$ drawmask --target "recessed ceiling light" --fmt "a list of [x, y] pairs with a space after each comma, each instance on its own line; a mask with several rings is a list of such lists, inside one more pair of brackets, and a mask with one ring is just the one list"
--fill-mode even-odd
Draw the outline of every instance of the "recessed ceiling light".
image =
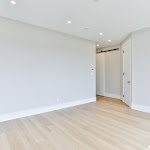
[[103, 35], [103, 33], [98, 33], [101, 35]]
[[99, 47], [99, 44], [97, 44], [97, 47]]
[[108, 42], [111, 42], [111, 40], [108, 40]]
[[73, 23], [69, 20], [66, 22], [69, 24]]
[[14, 5], [17, 3], [15, 2], [17, 1], [11, 0], [11, 4]]

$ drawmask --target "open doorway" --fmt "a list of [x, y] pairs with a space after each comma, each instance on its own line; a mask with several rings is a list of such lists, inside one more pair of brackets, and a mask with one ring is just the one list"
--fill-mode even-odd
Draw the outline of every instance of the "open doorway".
[[97, 50], [96, 61], [97, 61], [96, 64], [97, 73], [95, 74], [97, 75], [96, 80], [97, 78], [96, 85], [97, 90], [96, 88], [97, 95], [98, 95], [115, 98], [117, 99], [121, 99], [121, 89], [120, 91], [121, 83], [121, 78], [120, 80], [121, 74], [121, 68], [120, 70], [121, 64], [120, 46], [121, 45], [117, 45], [115, 46], [106, 48]]

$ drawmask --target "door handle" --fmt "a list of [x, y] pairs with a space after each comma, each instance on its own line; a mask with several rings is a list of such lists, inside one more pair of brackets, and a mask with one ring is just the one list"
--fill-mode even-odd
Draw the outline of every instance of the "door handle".
[[129, 83], [130, 83], [130, 81], [126, 82]]

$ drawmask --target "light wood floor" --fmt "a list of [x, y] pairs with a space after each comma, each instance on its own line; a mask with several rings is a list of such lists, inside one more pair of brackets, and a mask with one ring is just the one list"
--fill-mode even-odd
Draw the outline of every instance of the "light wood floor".
[[150, 150], [150, 114], [148, 114], [132, 110], [127, 106], [119, 100], [99, 96], [97, 102], [87, 104], [79, 106], [61, 110], [38, 115], [15, 120], [2, 123], [0, 123], [0, 150]]

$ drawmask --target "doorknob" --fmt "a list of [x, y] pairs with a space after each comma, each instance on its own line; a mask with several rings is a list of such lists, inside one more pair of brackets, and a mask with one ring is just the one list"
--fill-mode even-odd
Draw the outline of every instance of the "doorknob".
[[126, 82], [129, 83], [130, 83], [130, 81]]

